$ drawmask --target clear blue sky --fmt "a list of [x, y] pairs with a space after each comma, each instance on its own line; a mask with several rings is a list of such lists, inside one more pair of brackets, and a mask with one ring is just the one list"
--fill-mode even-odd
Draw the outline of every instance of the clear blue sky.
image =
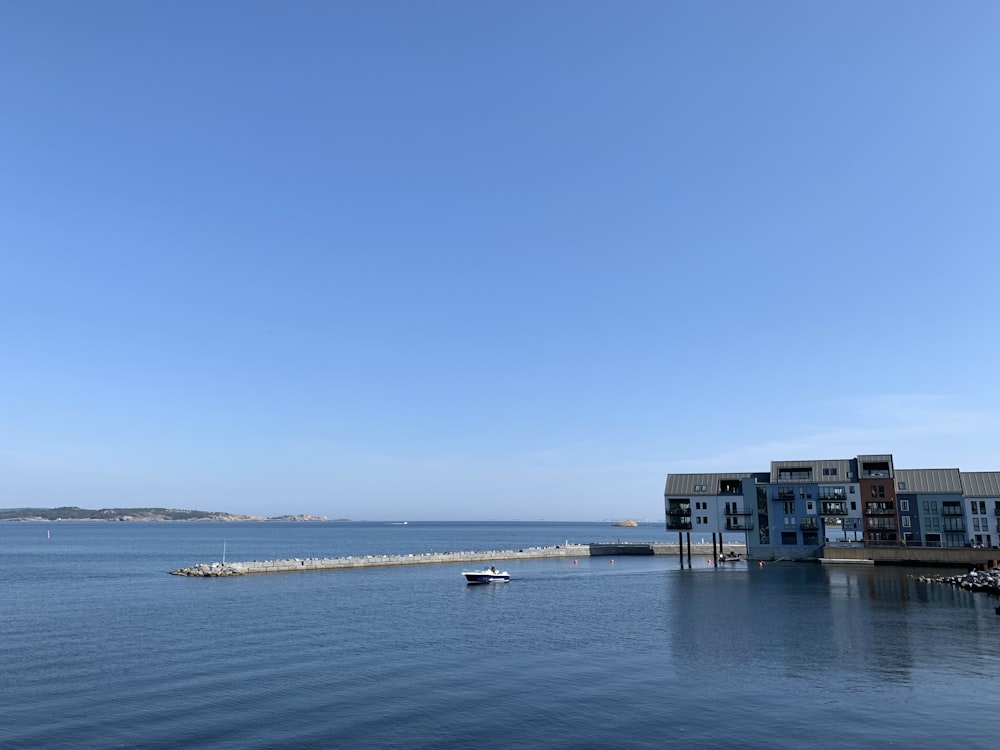
[[668, 472], [767, 470], [771, 459], [844, 458], [867, 452], [893, 452], [898, 467], [999, 470], [1000, 386], [1000, 5], [995, 2], [416, 2], [57, 2], [8, 0], [0, 15], [0, 506], [163, 506], [264, 514], [309, 513], [357, 519], [662, 519], [662, 485]]

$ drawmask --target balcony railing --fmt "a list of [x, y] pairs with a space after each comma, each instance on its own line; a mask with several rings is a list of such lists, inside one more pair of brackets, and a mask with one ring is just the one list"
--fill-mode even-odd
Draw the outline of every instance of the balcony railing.
[[803, 518], [800, 522], [800, 528], [803, 530], [818, 530], [819, 526], [818, 518]]
[[865, 506], [865, 515], [872, 516], [896, 516], [896, 511], [894, 507], [886, 507], [870, 504]]
[[753, 511], [749, 510], [737, 509], [732, 510], [726, 510], [725, 513], [726, 516], [749, 516], [753, 515]]
[[897, 529], [895, 519], [880, 519], [868, 518], [864, 528], [869, 531], [896, 531]]
[[666, 523], [666, 530], [688, 530], [692, 529], [692, 524], [690, 520], [685, 520], [678, 518], [674, 519], [668, 519]]
[[733, 518], [727, 518], [725, 527], [727, 531], [745, 531], [753, 529], [754, 527], [752, 518], [747, 518], [744, 520]]

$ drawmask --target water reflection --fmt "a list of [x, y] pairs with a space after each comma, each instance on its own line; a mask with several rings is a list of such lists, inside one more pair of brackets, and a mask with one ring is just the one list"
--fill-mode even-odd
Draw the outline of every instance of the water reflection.
[[735, 569], [674, 571], [671, 581], [671, 605], [665, 631], [677, 668], [689, 678], [711, 676], [735, 687], [758, 690], [761, 685], [803, 681], [824, 685], [830, 690], [883, 691], [894, 686], [908, 686], [932, 673], [960, 671], [978, 675], [985, 661], [995, 667], [999, 652], [995, 636], [997, 623], [991, 621], [992, 600], [952, 587], [921, 582], [914, 576], [927, 571], [869, 566], [835, 567], [801, 562]]

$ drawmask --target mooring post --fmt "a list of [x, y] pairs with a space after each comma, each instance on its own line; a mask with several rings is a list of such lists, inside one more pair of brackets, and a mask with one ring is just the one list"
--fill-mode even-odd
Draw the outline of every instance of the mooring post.
[[681, 569], [684, 567], [684, 554], [683, 535], [683, 531], [678, 531], [678, 556], [680, 560]]
[[687, 556], [688, 568], [692, 567], [691, 554], [691, 535], [689, 530], [687, 533]]
[[[714, 567], [718, 567], [719, 561], [719, 553], [716, 549], [716, 532], [712, 531], [712, 536], [713, 561]], [[720, 535], [719, 543], [721, 549], [721, 533]]]

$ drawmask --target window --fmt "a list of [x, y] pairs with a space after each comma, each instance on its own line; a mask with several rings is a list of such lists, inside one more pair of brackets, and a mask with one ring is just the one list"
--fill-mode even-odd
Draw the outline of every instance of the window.
[[850, 494], [855, 494], [855, 487], [856, 486], [852, 485], [850, 487]]
[[911, 520], [909, 516], [906, 516], [901, 519], [902, 521], [902, 526], [905, 528], [910, 528], [911, 524]]
[[980, 514], [985, 515], [986, 513], [986, 500], [981, 500], [983, 501], [979, 501], [980, 513]]
[[925, 513], [928, 513], [930, 509], [929, 505], [929, 501], [925, 500], [923, 502], [923, 509]]
[[973, 520], [973, 529], [976, 531], [980, 531], [980, 520], [978, 517], [974, 517]]
[[851, 500], [850, 505], [851, 510], [856, 510], [857, 508], [857, 506], [856, 501], [852, 501]]
[[900, 511], [905, 512], [909, 512], [909, 505], [908, 500], [902, 499], [904, 500], [900, 500]]
[[791, 468], [779, 470], [779, 481], [810, 481], [812, 478], [812, 472], [811, 468]]
[[807, 505], [807, 513], [811, 513], [810, 514], [814, 512], [814, 504], [812, 501], [808, 501], [806, 505]]
[[885, 486], [880, 484], [879, 486], [878, 484], [878, 497], [880, 498], [884, 498], [885, 496]]
[[902, 490], [906, 490], [906, 483], [905, 481], [901, 481], [899, 482], [898, 483], [898, 489]]
[[783, 503], [783, 513], [788, 514], [794, 514], [794, 501], [787, 501]]

